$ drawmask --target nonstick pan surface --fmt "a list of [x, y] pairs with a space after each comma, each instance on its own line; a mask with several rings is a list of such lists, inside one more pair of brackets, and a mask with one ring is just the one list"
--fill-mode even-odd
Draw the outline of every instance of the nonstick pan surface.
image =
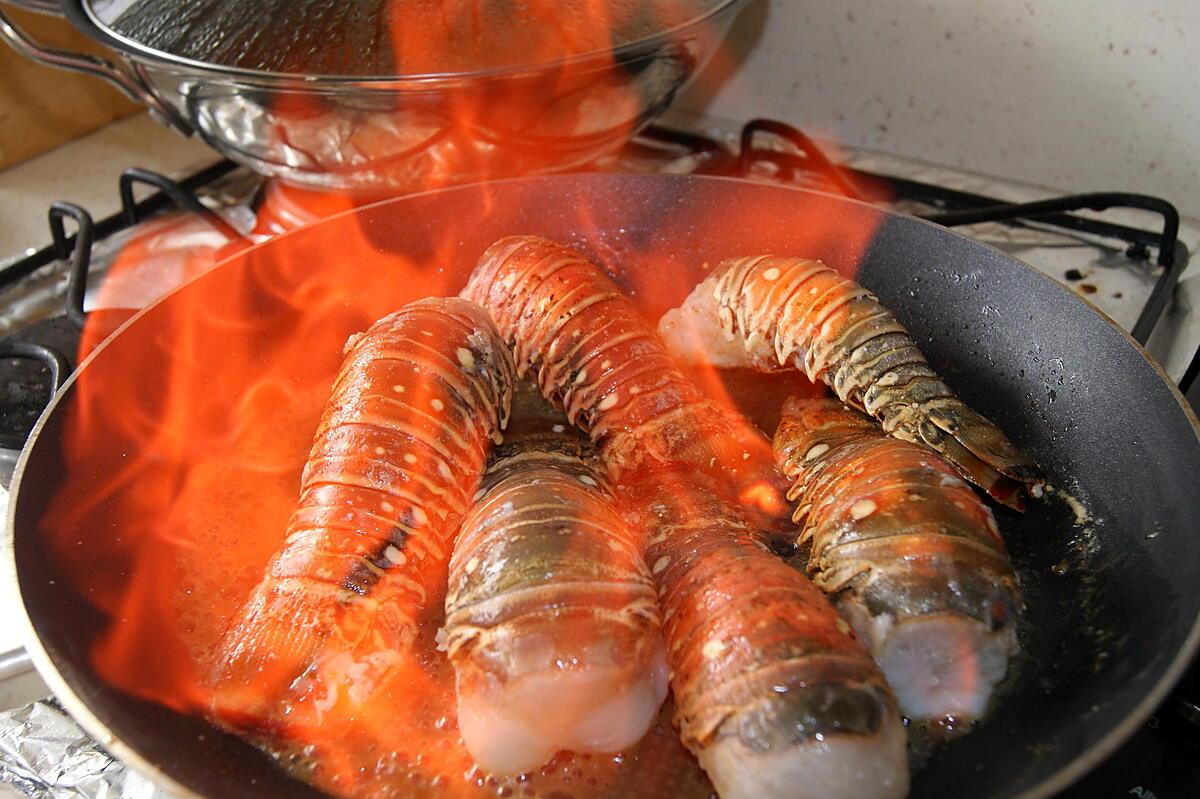
[[[90, 408], [79, 397], [128, 396], [130, 382], [151, 417], [166, 384], [157, 370], [163, 353], [186, 338], [196, 371], [212, 376], [204, 391], [208, 424], [239, 401], [241, 387], [219, 379], [231, 336], [241, 336], [265, 369], [312, 309], [282, 289], [318, 270], [343, 284], [345, 297], [310, 344], [312, 363], [283, 379], [298, 387], [330, 384], [344, 340], [374, 318], [414, 298], [459, 289], [483, 249], [505, 234], [538, 234], [581, 247], [612, 271], [651, 316], [679, 302], [711, 265], [725, 257], [769, 252], [817, 257], [857, 278], [894, 309], [953, 388], [1038, 460], [1058, 491], [1023, 514], [997, 511], [1029, 605], [1022, 619], [1022, 654], [999, 706], [979, 729], [943, 748], [915, 778], [911, 796], [1051, 796], [1099, 762], [1136, 728], [1164, 696], [1197, 648], [1200, 599], [1200, 506], [1193, 497], [1200, 461], [1196, 421], [1173, 386], [1130, 338], [1063, 287], [1005, 254], [937, 226], [826, 195], [720, 178], [590, 175], [517, 180], [429, 193], [370, 206], [248, 249], [136, 316], [94, 353], [45, 413], [18, 469], [10, 518], [11, 554], [28, 618], [30, 650], [55, 692], [88, 729], [120, 756], [180, 795], [256, 797], [313, 793], [284, 775], [266, 756], [202, 721], [113, 689], [97, 674], [90, 652], [111, 619], [88, 600], [88, 587], [57, 551], [45, 521], [49, 507], [96, 492], [131, 453], [119, 430], [89, 446], [66, 445], [65, 430]], [[108, 550], [121, 533], [100, 512], [77, 537], [83, 556], [100, 567], [112, 561]], [[212, 308], [211, 321], [179, 330], [184, 305]], [[194, 345], [209, 323], [212, 346]], [[146, 680], [162, 664], [145, 662]], [[119, 567], [102, 579], [121, 581]], [[1062, 491], [1081, 502], [1074, 510]]]

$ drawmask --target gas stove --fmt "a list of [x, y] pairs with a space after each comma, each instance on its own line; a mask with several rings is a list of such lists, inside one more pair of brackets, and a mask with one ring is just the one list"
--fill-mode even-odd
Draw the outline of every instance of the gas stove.
[[[672, 117], [636, 137], [625, 149], [592, 165], [595, 170], [711, 174], [791, 184], [852, 197], [947, 225], [1010, 253], [1071, 288], [1126, 330], [1153, 354], [1187, 394], [1199, 369], [1200, 283], [1187, 273], [1190, 251], [1200, 240], [1200, 229], [1183, 221], [1170, 203], [1154, 197], [1118, 192], [1049, 197], [1047, 190], [869, 151], [840, 151], [835, 159], [801, 131], [771, 120], [756, 120], [740, 126], [693, 118]], [[271, 184], [228, 161], [176, 178], [135, 168], [120, 177], [121, 213], [97, 219], [82, 206], [57, 201], [49, 209], [50, 228], [46, 247], [0, 260], [0, 478], [6, 486], [15, 458], [53, 387], [61, 383], [77, 363], [83, 319], [113, 329], [137, 310], [218, 263], [223, 255], [351, 207], [348, 201]], [[1193, 669], [1181, 686], [1125, 746], [1063, 796], [1180, 799], [1200, 793], [1200, 671]], [[101, 751], [53, 703], [0, 714], [0, 730], [22, 726], [28, 734]], [[0, 656], [0, 687], [24, 679], [21, 695], [29, 698], [42, 690], [19, 652]], [[0, 619], [14, 611], [0, 603]], [[1199, 408], [1200, 389], [1188, 397]]]

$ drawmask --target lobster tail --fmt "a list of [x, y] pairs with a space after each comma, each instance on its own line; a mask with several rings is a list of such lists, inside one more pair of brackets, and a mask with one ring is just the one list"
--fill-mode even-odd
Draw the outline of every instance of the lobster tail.
[[742, 511], [707, 480], [691, 472], [649, 475], [626, 487], [631, 517], [649, 533], [646, 558], [656, 577], [663, 606], [678, 724], [684, 744], [696, 754], [723, 799], [757, 799], [761, 797], [898, 797], [906, 794], [905, 736], [893, 694], [851, 628], [832, 608], [820, 590], [764, 547]]
[[784, 365], [803, 370], [810, 380], [827, 383], [842, 401], [869, 413], [893, 436], [931, 447], [954, 464], [960, 473], [1003, 503], [1020, 509], [1024, 492], [1038, 497], [1044, 480], [1036, 464], [1007, 439], [994, 424], [962, 403], [929, 365], [913, 339], [888, 309], [868, 290], [817, 261], [798, 258], [761, 256], [727, 260], [693, 291], [682, 307], [665, 315], [659, 326], [677, 350], [693, 358], [700, 353], [713, 353], [717, 363], [771, 370]]
[[906, 715], [917, 719], [978, 718], [984, 713], [994, 686], [1006, 673], [1008, 660], [1016, 650], [1015, 621], [1021, 606], [1016, 577], [990, 510], [943, 459], [919, 445], [887, 436], [869, 418], [833, 399], [791, 400], [786, 403], [774, 443], [779, 466], [795, 481], [788, 497], [795, 500], [800, 543], [809, 546], [805, 569], [817, 585], [831, 595], [882, 665]]
[[453, 536], [482, 475], [489, 448], [507, 419], [515, 370], [508, 353], [487, 316], [473, 304], [456, 298], [415, 301], [351, 339], [303, 472], [300, 499], [288, 525], [284, 542], [239, 618], [234, 619], [222, 642], [212, 678], [214, 715], [233, 725], [252, 723], [273, 708], [335, 633], [351, 652], [366, 635], [386, 648], [404, 649], [414, 641], [419, 616], [442, 590]]
[[611, 495], [588, 442], [552, 418], [517, 420], [493, 459], [475, 505], [464, 522], [452, 556], [446, 606], [446, 648], [457, 675], [458, 718], [466, 746], [480, 765], [495, 773], [514, 774], [537, 769], [563, 748], [579, 752], [618, 752], [638, 742], [656, 717], [667, 690], [660, 619], [652, 581], [642, 558], [641, 543], [613, 508]]

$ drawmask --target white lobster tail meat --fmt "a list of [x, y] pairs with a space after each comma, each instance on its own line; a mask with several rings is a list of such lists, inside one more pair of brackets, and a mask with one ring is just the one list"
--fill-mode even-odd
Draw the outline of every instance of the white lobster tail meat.
[[917, 720], [962, 722], [981, 718], [1017, 647], [1016, 623], [1021, 604], [1017, 580], [991, 511], [944, 459], [919, 445], [889, 437], [867, 417], [833, 399], [793, 400], [786, 402], [774, 443], [779, 466], [795, 483], [788, 496], [797, 502], [798, 544], [809, 549], [806, 569], [817, 585], [830, 594], [883, 669], [905, 715]]
[[645, 668], [603, 666], [569, 669], [544, 669], [515, 680], [460, 679], [458, 683], [458, 720], [465, 744], [478, 764], [494, 774], [512, 775], [533, 771], [550, 761], [561, 750], [588, 753], [617, 753], [628, 749], [640, 741], [657, 716], [667, 692], [667, 673], [664, 656], [660, 650]]
[[466, 518], [452, 558], [447, 606], [446, 645], [456, 673], [459, 724], [466, 746], [479, 765], [496, 774], [515, 774], [539, 768], [560, 751], [614, 753], [638, 743], [656, 718], [667, 691], [665, 656], [653, 583], [642, 559], [639, 541], [612, 508], [612, 499], [590, 444], [555, 418], [516, 420], [487, 473], [476, 504]]
[[761, 753], [755, 751], [737, 737], [722, 738], [698, 756], [722, 799], [827, 799], [831, 797], [854, 797], [858, 799], [900, 799], [907, 795], [909, 784], [907, 771], [895, 765], [906, 761], [906, 735], [898, 717], [893, 716], [882, 723], [877, 734], [871, 737], [833, 733], [815, 737], [799, 745]]

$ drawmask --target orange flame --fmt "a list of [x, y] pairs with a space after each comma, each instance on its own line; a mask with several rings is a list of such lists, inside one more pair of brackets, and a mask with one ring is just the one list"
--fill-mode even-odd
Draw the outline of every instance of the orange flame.
[[[248, 251], [143, 314], [129, 334], [108, 341], [95, 366], [78, 375], [63, 445], [66, 471], [41, 528], [83, 594], [110, 620], [91, 653], [100, 676], [123, 691], [190, 713], [208, 713], [211, 697], [204, 675], [222, 636], [281, 543], [311, 440], [348, 337], [415, 298], [456, 293], [463, 275], [453, 270], [459, 239], [470, 239], [479, 220], [466, 218], [431, 233], [422, 250], [396, 252], [379, 243], [375, 216], [354, 214], [363, 197], [271, 189], [273, 210], [262, 216], [260, 233], [277, 233], [330, 212], [348, 212], [330, 232], [302, 231]], [[415, 652], [326, 650], [296, 685], [265, 743], [293, 754], [310, 779], [335, 794], [368, 796], [402, 784], [407, 795], [470, 795], [479, 788], [554, 791], [572, 782], [602, 795], [708, 795], [708, 785], [671, 730], [668, 709], [638, 748], [615, 758], [561, 756], [528, 779], [504, 782], [477, 772], [456, 733], [452, 672], [433, 644], [435, 619]], [[508, 177], [589, 161], [620, 143], [640, 124], [632, 88], [590, 63], [560, 67], [531, 81], [495, 81], [448, 104], [428, 105], [417, 98], [395, 110], [415, 122], [401, 133], [367, 125], [355, 135], [358, 152], [392, 154], [405, 170], [394, 183], [407, 191], [443, 187], [469, 176]], [[707, 249], [703, 231], [739, 227], [747, 238], [768, 221], [724, 207], [687, 223], [695, 233], [694, 250], [640, 261], [601, 249], [612, 238], [586, 205], [569, 210], [576, 231], [653, 317], [683, 300], [696, 278], [680, 261], [701, 262]], [[578, 0], [579, 14], [552, 39], [508, 42], [527, 61], [607, 47], [622, 4]], [[742, 500], [776, 519], [788, 513], [765, 433], [743, 418], [750, 464], [729, 464], [747, 475]], [[873, 231], [801, 211], [793, 244], [796, 252], [841, 250], [857, 259]], [[459, 52], [461, 26], [396, 20], [393, 47], [419, 61]], [[461, 15], [473, 43], [492, 40], [483, 4], [463, 0], [429, 5], [428, 13]], [[735, 413], [742, 399], [731, 392], [726, 374], [699, 367], [695, 376], [715, 400]], [[561, 21], [558, 0], [534, 0], [527, 13]], [[97, 323], [86, 329], [80, 355], [90, 352], [110, 331]], [[292, 98], [276, 111], [295, 117], [314, 112]], [[133, 246], [112, 273], [136, 269], [140, 251]], [[392, 219], [388, 224], [421, 226], [420, 219]], [[601, 119], [592, 113], [599, 103], [609, 110]]]

